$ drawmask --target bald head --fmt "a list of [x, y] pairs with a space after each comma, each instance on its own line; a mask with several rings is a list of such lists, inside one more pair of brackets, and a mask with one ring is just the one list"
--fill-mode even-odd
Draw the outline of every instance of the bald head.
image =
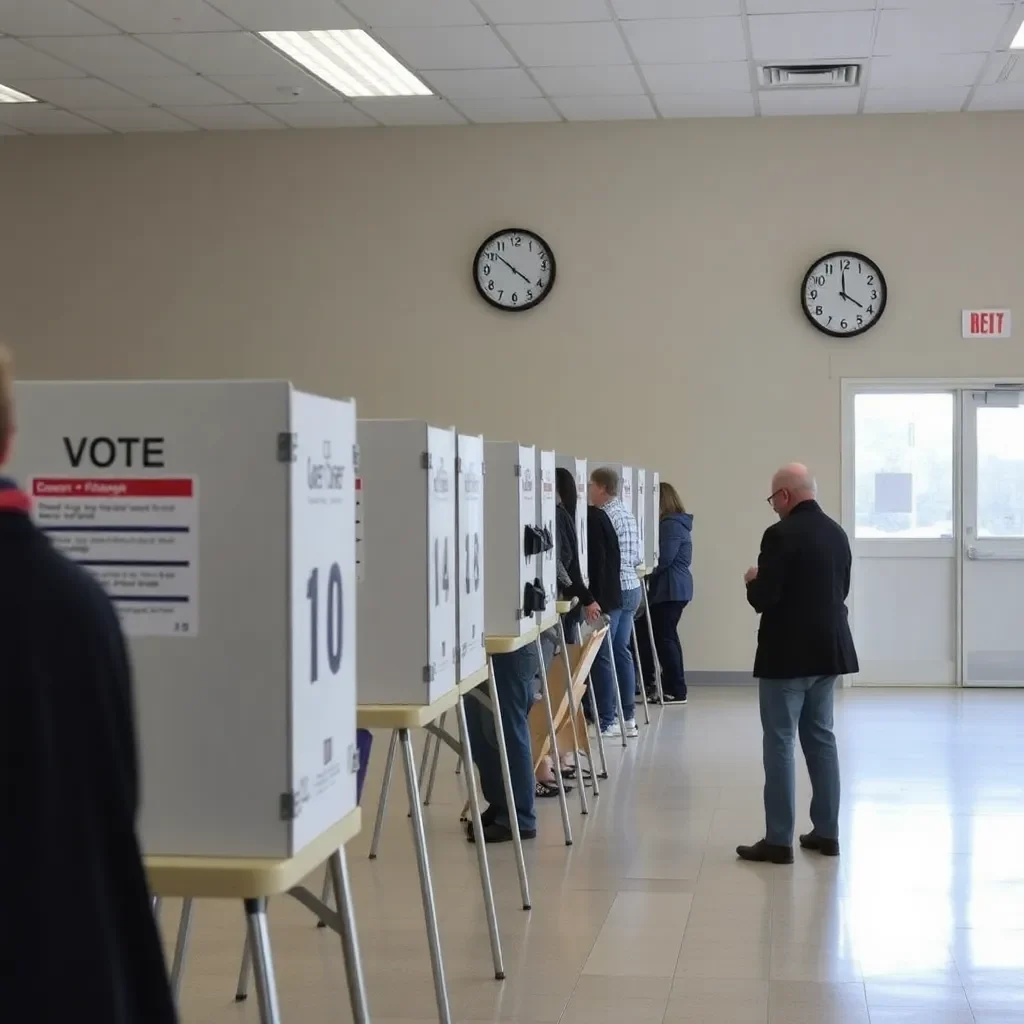
[[794, 462], [781, 467], [772, 478], [772, 492], [771, 503], [773, 508], [780, 517], [784, 518], [798, 505], [805, 501], [814, 499], [816, 495], [816, 483], [813, 475], [806, 465]]

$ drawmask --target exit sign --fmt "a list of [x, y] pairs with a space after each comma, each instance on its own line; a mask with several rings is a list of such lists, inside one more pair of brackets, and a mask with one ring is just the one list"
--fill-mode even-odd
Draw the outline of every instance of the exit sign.
[[963, 338], [967, 339], [980, 338], [1011, 338], [1011, 311], [1007, 309], [987, 309], [985, 310], [962, 310], [962, 326]]

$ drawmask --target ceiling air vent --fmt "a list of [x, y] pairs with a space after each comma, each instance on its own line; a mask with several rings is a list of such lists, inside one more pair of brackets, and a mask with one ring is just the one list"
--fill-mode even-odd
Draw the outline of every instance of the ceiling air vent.
[[860, 64], [842, 64], [840, 65], [764, 65], [761, 69], [761, 84], [763, 88], [804, 88], [845, 87], [858, 85], [860, 77]]

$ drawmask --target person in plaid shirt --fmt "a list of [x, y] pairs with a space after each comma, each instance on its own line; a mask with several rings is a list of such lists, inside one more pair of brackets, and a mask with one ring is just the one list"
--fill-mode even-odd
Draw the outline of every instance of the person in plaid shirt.
[[[598, 467], [591, 473], [588, 492], [590, 504], [602, 509], [612, 523], [619, 543], [620, 555], [620, 580], [622, 592], [622, 608], [608, 611], [610, 622], [609, 634], [628, 737], [636, 737], [638, 732], [635, 720], [636, 671], [631, 648], [631, 636], [634, 617], [641, 603], [641, 585], [635, 569], [642, 561], [639, 543], [639, 533], [636, 519], [620, 499], [620, 482], [618, 473], [609, 467]], [[607, 644], [603, 644], [594, 663], [593, 674], [599, 705], [600, 724], [604, 736], [618, 737], [622, 734], [616, 718], [612, 661]]]

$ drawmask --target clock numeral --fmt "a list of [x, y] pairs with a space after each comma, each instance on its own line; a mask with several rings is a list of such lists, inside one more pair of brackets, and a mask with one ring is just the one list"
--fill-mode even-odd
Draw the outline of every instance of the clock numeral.
[[826, 275], [831, 276], [835, 273], [835, 265], [831, 263], [826, 263], [824, 267]]
[[541, 264], [541, 271], [548, 271], [548, 263], [546, 259], [542, 259]]
[[863, 272], [863, 268], [862, 264], [858, 261], [858, 275], [862, 274]]
[[497, 253], [493, 252], [489, 252], [485, 254], [487, 260], [491, 262], [497, 261], [498, 257], [497, 258]]
[[542, 279], [538, 279], [536, 284], [538, 288], [542, 288], [544, 287], [544, 283]]
[[499, 302], [503, 298], [504, 292], [503, 290], [499, 290], [498, 293]]
[[521, 246], [521, 236], [516, 235], [511, 237], [511, 242], [512, 246], [517, 248]]
[[514, 304], [518, 304], [518, 294], [516, 293], [512, 293], [511, 300]]
[[819, 305], [815, 307], [815, 316], [823, 316], [823, 307]]
[[846, 319], [842, 319], [840, 323], [840, 327], [843, 331], [844, 330], [848, 329], [848, 323]]
[[489, 291], [494, 291], [495, 287], [495, 283], [493, 279], [488, 282], [487, 287]]
[[826, 282], [826, 278], [822, 275], [818, 275], [811, 278], [811, 283], [820, 288], [824, 286]]
[[858, 315], [856, 319], [857, 319], [857, 325], [858, 327], [862, 327], [864, 323], [864, 318], [860, 315]]
[[529, 239], [528, 245], [528, 249], [532, 254], [533, 250], [533, 241]]
[[812, 289], [809, 293], [809, 298], [812, 300], [816, 300], [818, 296], [818, 292], [817, 289]]
[[873, 275], [869, 275], [867, 281], [868, 286], [873, 286], [875, 280]]
[[875, 302], [878, 298], [878, 294], [877, 290], [873, 290], [871, 294], [871, 299]]
[[495, 244], [496, 250], [502, 252], [506, 250], [506, 244], [503, 240], [498, 240]]
[[840, 269], [844, 271], [851, 269], [851, 261], [848, 259], [841, 259], [840, 262]]
[[534, 293], [532, 289], [531, 289], [527, 291], [527, 301], [532, 301], [534, 297]]
[[830, 315], [828, 318], [826, 326], [831, 325], [832, 321], [833, 321], [833, 317]]
[[490, 276], [491, 272], [491, 268], [488, 264], [484, 264], [482, 268], [482, 273], [483, 271], [484, 276]]
[[874, 315], [874, 307], [870, 305], [869, 305], [866, 310], [867, 314], [870, 315]]

